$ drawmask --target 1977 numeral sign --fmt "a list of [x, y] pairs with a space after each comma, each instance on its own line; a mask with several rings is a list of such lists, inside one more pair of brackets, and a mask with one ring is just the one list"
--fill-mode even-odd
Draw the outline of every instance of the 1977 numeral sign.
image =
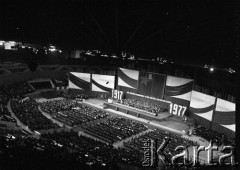
[[185, 114], [185, 110], [186, 112], [187, 107], [176, 104], [171, 103], [170, 106], [170, 113], [175, 114], [173, 115], [184, 116]]
[[122, 100], [123, 95], [123, 91], [114, 90], [113, 88], [112, 93], [112, 98], [120, 100]]

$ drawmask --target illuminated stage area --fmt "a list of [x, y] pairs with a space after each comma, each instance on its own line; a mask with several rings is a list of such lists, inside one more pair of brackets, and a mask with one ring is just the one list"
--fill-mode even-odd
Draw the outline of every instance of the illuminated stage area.
[[[160, 128], [174, 132], [180, 134], [184, 134], [189, 130], [189, 126], [183, 121], [182, 121], [180, 117], [175, 116], [168, 113], [167, 112], [159, 114], [158, 116], [154, 116], [148, 115], [146, 113], [129, 108], [125, 107], [124, 110], [122, 105], [121, 108], [116, 110], [116, 106], [121, 107], [119, 105], [109, 104], [106, 100], [98, 99], [88, 99], [83, 102], [83, 103], [103, 110], [111, 114], [112, 115], [119, 115], [142, 122], [143, 123], [145, 123], [150, 126], [148, 127], [153, 129], [156, 128]], [[135, 114], [126, 114], [126, 109], [127, 111], [128, 109], [128, 113], [131, 112]], [[133, 111], [129, 111], [130, 110], [134, 110], [134, 112]], [[140, 114], [139, 115], [139, 116], [136, 115]], [[172, 118], [175, 117], [174, 119]]]

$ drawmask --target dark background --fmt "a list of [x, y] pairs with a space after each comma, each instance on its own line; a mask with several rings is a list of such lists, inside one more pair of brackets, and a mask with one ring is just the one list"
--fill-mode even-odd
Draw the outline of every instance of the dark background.
[[236, 1], [231, 0], [227, 1], [192, 0], [171, 1], [147, 0], [143, 1], [125, 0], [62, 0], [58, 1], [54, 0], [43, 1], [15, 0], [0, 0], [0, 39], [7, 40], [12, 40], [31, 43], [44, 44], [54, 43], [62, 48], [93, 49], [97, 49], [112, 53], [119, 54], [123, 51], [131, 52], [139, 57], [146, 58], [150, 58], [163, 57], [173, 59], [178, 63], [187, 64], [194, 64], [204, 63], [217, 65], [223, 67], [232, 67], [236, 66], [235, 59], [235, 52], [236, 46], [235, 42], [236, 32], [235, 28], [236, 24]]

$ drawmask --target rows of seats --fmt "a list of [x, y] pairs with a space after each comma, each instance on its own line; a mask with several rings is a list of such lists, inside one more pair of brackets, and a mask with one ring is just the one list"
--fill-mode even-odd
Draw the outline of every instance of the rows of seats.
[[3, 121], [16, 123], [16, 121], [11, 115], [11, 114], [8, 109], [6, 105], [0, 104], [0, 121]]
[[34, 91], [30, 85], [26, 82], [18, 82], [20, 83], [16, 83], [5, 86], [4, 90], [8, 93], [12, 95], [10, 96], [23, 95], [29, 93], [35, 92]]
[[68, 89], [67, 93], [64, 93], [64, 97], [69, 99], [78, 100], [87, 99], [97, 97], [92, 94], [94, 93], [89, 92], [81, 91], [83, 90], [73, 89]]
[[77, 136], [72, 132], [60, 132], [62, 133], [50, 134], [42, 135], [42, 138], [45, 138], [53, 140], [62, 145], [71, 149], [78, 149], [78, 152], [81, 158], [87, 159], [103, 165], [112, 164], [112, 163], [117, 161], [117, 162], [121, 161], [127, 163], [131, 165], [137, 165], [141, 166], [141, 160], [135, 152], [128, 152], [130, 151], [124, 148], [120, 148], [116, 149], [112, 145], [108, 145], [99, 141], [83, 136]]
[[42, 97], [48, 99], [56, 98], [63, 97], [62, 93], [57, 91], [45, 91], [40, 93], [40, 97]]
[[[21, 167], [25, 169], [97, 169], [105, 168], [108, 169], [115, 169], [113, 162], [122, 162], [138, 166], [142, 166], [143, 150], [143, 142], [149, 139], [157, 140], [157, 147], [161, 144], [164, 139], [171, 139], [169, 145], [163, 150], [168, 159], [177, 153], [174, 149], [179, 145], [187, 146], [197, 146], [198, 144], [182, 137], [176, 134], [167, 132], [163, 130], [157, 129], [134, 138], [129, 141], [124, 143], [124, 148], [120, 148], [116, 149], [111, 145], [106, 144], [84, 136], [80, 136], [74, 132], [64, 132], [49, 134], [42, 134], [39, 139], [32, 137], [28, 137], [25, 132], [17, 130], [10, 129], [0, 126], [0, 163], [1, 167], [8, 167], [8, 169], [15, 169]], [[60, 99], [60, 100], [44, 102], [41, 106], [42, 109], [52, 115], [57, 119], [72, 126], [81, 124], [81, 126], [85, 132], [110, 144], [127, 138], [140, 133], [148, 129], [144, 125], [135, 121], [119, 117], [111, 118], [108, 114], [97, 109], [91, 108], [70, 100]], [[13, 111], [20, 121], [29, 126], [30, 130], [38, 130], [54, 128], [60, 127], [53, 123], [39, 112], [38, 107], [40, 105], [30, 98], [26, 98], [20, 97], [28, 91], [23, 88], [22, 90], [20, 86], [13, 85], [13, 89], [9, 89], [1, 93], [3, 97], [0, 106], [0, 117], [3, 110], [4, 115], [10, 115], [6, 106], [7, 101], [12, 98], [11, 106]], [[203, 136], [207, 139], [211, 140], [222, 141], [226, 144], [230, 142], [235, 143], [234, 139], [231, 141], [227, 140], [222, 140], [221, 135], [217, 133], [198, 126], [196, 126], [194, 133], [199, 136]], [[149, 111], [147, 108], [150, 107], [156, 111], [156, 107], [146, 102], [142, 103], [141, 101], [134, 102], [138, 108]], [[101, 119], [104, 121], [97, 122]]]
[[11, 98], [12, 97], [8, 94], [6, 94], [8, 93], [4, 91], [2, 86], [1, 88], [0, 86], [0, 104], [7, 105], [7, 103]]
[[234, 147], [235, 147], [235, 138], [229, 138], [225, 135], [222, 133], [220, 133], [210, 129], [195, 124], [193, 129], [193, 133], [194, 135], [199, 136], [209, 141], [211, 141], [217, 144], [218, 146], [223, 145], [230, 145]]
[[[11, 130], [0, 129], [0, 159], [1, 167], [7, 167], [10, 169], [15, 169], [18, 167], [23, 167], [27, 169], [79, 169], [117, 169], [116, 164], [120, 162], [127, 163], [128, 165], [140, 167], [142, 166], [143, 156], [143, 142], [149, 139], [158, 140], [157, 144], [160, 145], [163, 139], [172, 139], [164, 150], [164, 155], [171, 155], [176, 154], [173, 149], [178, 145], [191, 146], [195, 144], [188, 141], [186, 141], [178, 135], [169, 133], [158, 129], [135, 138], [128, 142], [124, 143], [124, 148], [115, 148], [111, 145], [106, 144], [84, 136], [80, 136], [75, 132], [72, 131], [68, 132], [61, 132], [41, 135], [40, 138], [28, 137], [21, 137], [21, 132], [14, 132]], [[11, 138], [8, 134], [14, 135], [15, 134], [14, 138]], [[4, 150], [4, 156], [2, 153]]]
[[191, 141], [181, 137], [180, 135], [172, 133], [159, 129], [153, 129], [155, 130], [146, 133], [138, 137], [134, 138], [127, 142], [124, 142], [124, 147], [125, 147], [131, 151], [135, 151], [136, 152], [143, 158], [144, 152], [143, 148], [144, 144], [147, 140], [152, 140], [157, 145], [154, 145], [158, 147], [162, 144], [163, 140], [169, 141], [169, 142], [163, 152], [167, 157], [167, 159], [171, 160], [172, 157], [180, 152], [174, 150], [178, 146], [183, 146], [187, 148], [187, 147], [192, 146], [200, 146], [195, 142]]
[[54, 123], [43, 115], [42, 114], [38, 109], [38, 103], [34, 100], [30, 98], [26, 98], [24, 99], [13, 99], [11, 103], [11, 107], [13, 112], [16, 116], [23, 124], [28, 126], [31, 130], [40, 130], [47, 129], [56, 128], [60, 127], [58, 125]]
[[51, 80], [55, 87], [63, 87], [68, 86], [68, 78], [64, 77], [65, 78], [60, 78], [56, 79], [52, 78]]
[[28, 134], [22, 130], [11, 129], [5, 128], [0, 128], [0, 136], [4, 136], [8, 138], [24, 137], [28, 136]]
[[81, 104], [77, 102], [65, 99], [61, 99], [59, 100], [49, 101], [41, 103], [40, 108], [44, 111], [48, 113], [61, 122], [73, 127], [74, 126], [80, 125], [80, 124], [89, 122], [108, 117], [108, 113], [101, 111], [102, 110], [92, 108]]
[[143, 110], [144, 110], [148, 112], [159, 114], [163, 112], [167, 112], [167, 108], [163, 108], [159, 106], [158, 105], [143, 101], [134, 99], [125, 99], [121, 100], [117, 100], [117, 102], [123, 104], [127, 106], [129, 106]]
[[51, 83], [49, 82], [51, 81], [46, 81], [42, 82], [33, 82], [29, 83], [32, 84], [30, 85], [34, 87], [34, 89], [51, 89], [52, 87]]
[[[42, 135], [39, 139], [31, 137], [26, 137], [24, 138], [18, 137], [14, 139], [10, 139], [4, 136], [0, 136], [0, 156], [0, 160], [1, 168], [6, 169], [16, 169], [20, 167], [26, 169], [116, 169], [113, 163], [118, 153], [111, 145], [107, 145], [103, 143], [84, 136], [78, 136], [76, 132], [59, 132], [61, 133], [48, 134]], [[4, 157], [2, 157], [1, 151], [4, 151]]]
[[7, 105], [8, 101], [11, 99], [11, 95], [4, 90], [4, 88], [3, 86], [0, 90], [0, 121], [3, 121], [16, 123], [16, 120], [13, 118], [8, 110]]
[[88, 126], [84, 126], [82, 127], [85, 132], [89, 133], [94, 136], [103, 140], [109, 143], [114, 143], [114, 142], [122, 140], [146, 130], [147, 130], [147, 127], [142, 124], [132, 120], [126, 119], [122, 117], [117, 117], [113, 118], [111, 117], [106, 120], [107, 121], [97, 123], [97, 124], [92, 125]]

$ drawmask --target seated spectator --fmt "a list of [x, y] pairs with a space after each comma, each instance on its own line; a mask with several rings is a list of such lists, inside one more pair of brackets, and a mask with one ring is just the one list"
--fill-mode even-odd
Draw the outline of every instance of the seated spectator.
[[42, 114], [38, 109], [38, 103], [34, 100], [30, 98], [25, 98], [23, 99], [13, 99], [11, 103], [11, 106], [12, 110], [16, 116], [23, 124], [28, 126], [31, 130], [38, 130], [47, 129], [56, 128], [60, 127], [58, 125], [54, 123], [43, 115]]

